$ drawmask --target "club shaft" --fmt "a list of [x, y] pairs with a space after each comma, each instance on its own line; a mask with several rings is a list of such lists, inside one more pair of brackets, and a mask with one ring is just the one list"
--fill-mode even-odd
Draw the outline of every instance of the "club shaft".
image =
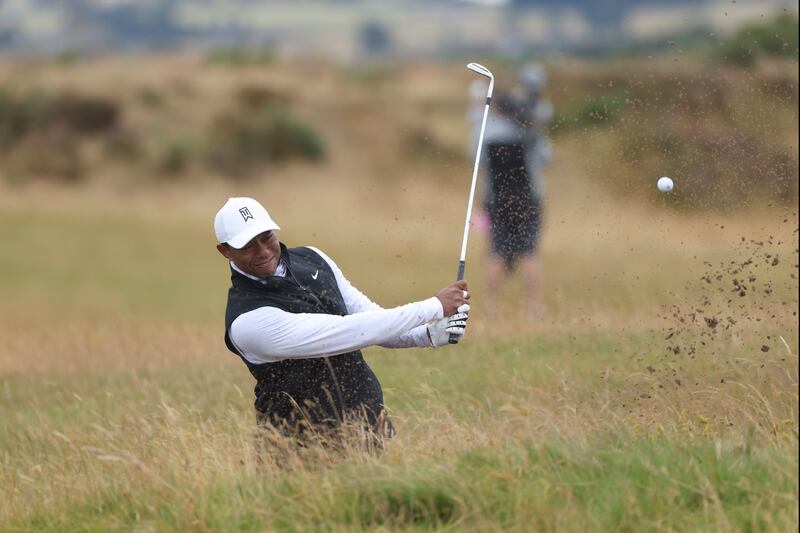
[[[489, 71], [482, 67], [482, 73], [490, 78], [490, 82], [487, 94], [476, 151], [466, 216], [460, 257], [458, 266], [457, 277], [459, 281], [464, 278], [465, 268], [465, 263], [469, 231], [471, 220], [473, 202], [476, 186], [485, 128], [489, 110], [494, 80]], [[451, 333], [448, 340], [449, 344], [456, 344], [458, 341], [458, 335]]]
[[484, 110], [475, 159], [466, 216], [460, 258], [459, 274], [460, 274], [459, 280], [463, 278], [463, 265], [465, 262], [468, 240], [470, 224], [471, 224], [472, 208], [476, 186], [485, 128], [490, 105], [490, 98], [487, 97], [487, 101]]

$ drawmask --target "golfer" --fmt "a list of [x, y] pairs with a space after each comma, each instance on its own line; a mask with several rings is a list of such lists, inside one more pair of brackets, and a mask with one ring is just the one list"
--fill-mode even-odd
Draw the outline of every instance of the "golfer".
[[439, 291], [434, 297], [390, 309], [380, 308], [351, 284], [333, 260], [314, 247], [288, 248], [277, 239], [278, 226], [259, 202], [251, 198], [230, 198], [215, 216], [215, 228], [219, 252], [230, 262], [231, 278], [225, 320], [225, 343], [230, 350], [241, 358], [256, 380], [255, 407], [259, 423], [271, 424], [285, 433], [294, 435], [326, 433], [347, 421], [359, 423], [380, 437], [392, 436], [393, 429], [385, 413], [381, 385], [359, 350], [374, 345], [392, 348], [447, 346], [451, 332], [459, 339], [464, 335], [469, 307], [466, 281], [457, 282]]

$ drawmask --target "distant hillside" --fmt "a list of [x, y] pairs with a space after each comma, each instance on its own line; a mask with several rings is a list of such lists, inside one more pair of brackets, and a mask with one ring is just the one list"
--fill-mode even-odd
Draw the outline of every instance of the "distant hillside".
[[[465, 115], [470, 74], [458, 63], [407, 62], [346, 67], [330, 62], [305, 63], [259, 56], [171, 54], [138, 57], [87, 59], [73, 63], [0, 61], [0, 184], [51, 182], [80, 186], [87, 183], [134, 188], [157, 182], [190, 183], [203, 179], [244, 182], [310, 175], [370, 185], [409, 178], [455, 183], [469, 171], [468, 132]], [[664, 203], [653, 185], [658, 176], [669, 175], [682, 185], [668, 200], [683, 208], [737, 207], [767, 200], [787, 205], [797, 200], [797, 140], [798, 86], [797, 57], [762, 54], [749, 67], [730, 63], [728, 58], [697, 57], [679, 61], [668, 55], [620, 59], [565, 59], [549, 63], [546, 95], [556, 109], [551, 131], [557, 159], [570, 162], [574, 180], [582, 176], [634, 203], [647, 198]], [[498, 80], [514, 80], [516, 69], [511, 63], [490, 63]]]
[[509, 0], [505, 2], [394, 0], [274, 0], [270, 1], [230, 0], [21, 0], [0, 3], [0, 52], [28, 55], [164, 49], [194, 47], [209, 48], [231, 46], [268, 47], [290, 55], [323, 55], [347, 59], [376, 54], [397, 56], [449, 56], [466, 53], [517, 55], [534, 51], [572, 51], [645, 40], [691, 30], [710, 29], [717, 33], [728, 27], [784, 9], [798, 10], [789, 0], [682, 0], [670, 3], [663, 0]]

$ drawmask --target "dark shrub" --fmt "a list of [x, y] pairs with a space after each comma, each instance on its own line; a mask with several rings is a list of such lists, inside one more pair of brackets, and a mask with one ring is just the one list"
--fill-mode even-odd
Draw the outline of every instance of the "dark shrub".
[[161, 91], [151, 87], [143, 87], [138, 92], [138, 98], [146, 107], [157, 109], [163, 107], [165, 99]]
[[32, 91], [19, 95], [0, 88], [0, 149], [9, 147], [34, 131], [66, 130], [81, 134], [92, 134], [109, 131], [116, 127], [120, 113], [117, 104], [102, 98], [67, 94], [54, 98], [40, 91]]
[[287, 105], [289, 100], [287, 96], [271, 88], [257, 85], [250, 85], [239, 88], [236, 95], [237, 101], [240, 105], [248, 109], [260, 109], [274, 105]]
[[748, 25], [742, 28], [729, 38], [722, 42], [718, 55], [722, 61], [744, 67], [750, 66], [761, 56], [798, 57], [798, 19], [793, 15], [784, 13], [765, 23]]
[[105, 152], [111, 157], [127, 162], [133, 162], [143, 158], [143, 150], [139, 138], [135, 132], [126, 130], [116, 130], [107, 134], [105, 146]]
[[10, 173], [20, 179], [39, 178], [67, 182], [74, 182], [80, 180], [85, 174], [85, 167], [80, 148], [71, 135], [64, 131], [53, 131], [39, 132], [29, 135], [16, 146], [7, 163]]
[[156, 163], [157, 168], [161, 173], [169, 175], [175, 175], [180, 174], [186, 171], [194, 156], [194, 152], [191, 142], [186, 139], [171, 139], [162, 146], [158, 155]]
[[270, 162], [280, 163], [294, 158], [313, 160], [319, 160], [325, 156], [324, 143], [316, 130], [292, 116], [285, 108], [275, 105], [259, 113], [243, 113], [218, 119], [214, 128], [210, 161], [213, 165], [227, 173], [238, 173], [257, 163]]
[[618, 91], [613, 91], [608, 93], [592, 96], [582, 104], [558, 113], [553, 123], [553, 134], [559, 134], [578, 129], [585, 129], [609, 126], [616, 122], [625, 110], [627, 100], [626, 95]]
[[7, 148], [19, 141], [34, 128], [43, 126], [48, 120], [51, 107], [51, 101], [43, 92], [33, 91], [20, 96], [0, 87], [0, 149]]
[[66, 94], [54, 101], [50, 113], [52, 121], [58, 122], [79, 133], [90, 134], [102, 132], [113, 129], [117, 124], [119, 117], [119, 108], [115, 103], [103, 98], [87, 96]]

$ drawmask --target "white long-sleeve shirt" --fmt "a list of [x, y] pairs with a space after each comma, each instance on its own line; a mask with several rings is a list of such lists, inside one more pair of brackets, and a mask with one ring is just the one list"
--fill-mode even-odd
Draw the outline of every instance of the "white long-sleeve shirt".
[[[331, 268], [348, 313], [344, 316], [310, 313], [290, 313], [274, 307], [261, 307], [238, 316], [231, 325], [229, 334], [232, 342], [247, 360], [254, 364], [268, 363], [290, 358], [322, 357], [345, 353], [374, 345], [378, 345], [389, 348], [430, 347], [431, 343], [427, 333], [426, 323], [443, 317], [443, 308], [439, 299], [435, 297], [389, 309], [385, 309], [373, 302], [350, 283], [333, 260], [316, 248], [309, 247], [321, 256]], [[285, 276], [286, 270], [282, 262], [274, 275]], [[240, 273], [252, 279], [259, 280], [243, 272], [231, 261], [231, 266]]]

